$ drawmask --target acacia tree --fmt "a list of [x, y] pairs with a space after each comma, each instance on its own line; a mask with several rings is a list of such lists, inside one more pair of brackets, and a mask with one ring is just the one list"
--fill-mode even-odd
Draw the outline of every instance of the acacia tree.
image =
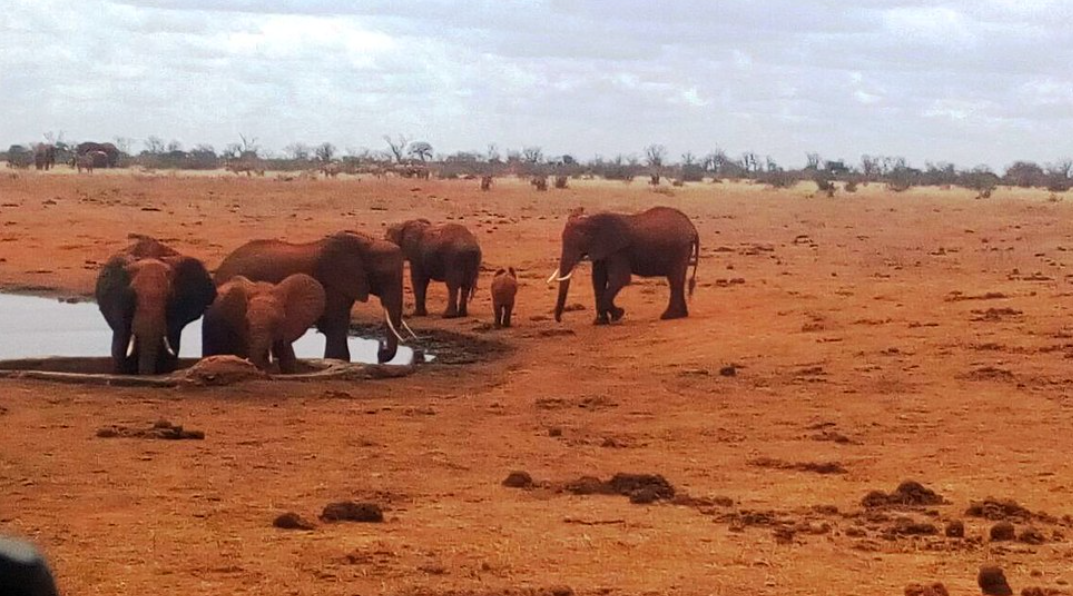
[[417, 141], [410, 144], [408, 153], [411, 157], [415, 157], [419, 159], [423, 162], [425, 162], [431, 159], [433, 154], [433, 147], [427, 142], [421, 141]]
[[667, 150], [665, 146], [658, 144], [653, 144], [648, 146], [644, 150], [646, 164], [650, 167], [652, 171], [650, 175], [651, 184], [659, 184], [667, 154]]
[[337, 152], [337, 148], [331, 142], [324, 142], [316, 147], [315, 154], [317, 159], [325, 163], [330, 163], [333, 159]]
[[391, 154], [397, 163], [402, 163], [409, 140], [400, 133], [394, 141], [389, 135], [384, 135], [384, 139], [387, 143]]
[[287, 155], [290, 159], [298, 161], [304, 161], [308, 160], [312, 152], [311, 148], [307, 145], [299, 142], [288, 144], [283, 150], [285, 155]]
[[163, 139], [154, 135], [150, 135], [144, 142], [146, 152], [150, 154], [159, 154], [164, 152], [165, 147], [165, 143]]

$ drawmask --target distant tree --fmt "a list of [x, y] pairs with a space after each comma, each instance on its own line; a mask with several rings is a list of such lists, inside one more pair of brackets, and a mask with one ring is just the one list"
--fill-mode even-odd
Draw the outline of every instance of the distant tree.
[[182, 143], [178, 141], [173, 139], [166, 145], [165, 150], [166, 152], [171, 153], [182, 152]]
[[134, 140], [130, 138], [121, 136], [116, 136], [113, 140], [114, 143], [120, 152], [130, 155]]
[[165, 143], [163, 139], [154, 135], [155, 136], [149, 136], [144, 142], [146, 152], [154, 155], [163, 153], [165, 149]]
[[1036, 186], [1044, 186], [1046, 177], [1042, 168], [1037, 163], [1026, 161], [1018, 161], [1007, 168], [1004, 177], [1005, 182], [1010, 185], [1025, 188]]
[[488, 145], [486, 154], [488, 162], [493, 163], [497, 163], [501, 161], [501, 154], [497, 145], [493, 143]]
[[410, 156], [418, 159], [423, 162], [429, 161], [432, 157], [433, 153], [433, 147], [428, 142], [420, 141], [416, 141], [411, 143], [408, 151]]
[[313, 150], [306, 144], [300, 142], [296, 142], [290, 144], [283, 148], [284, 155], [293, 160], [300, 161], [304, 161], [308, 160]]
[[318, 160], [324, 163], [328, 163], [332, 161], [337, 152], [337, 148], [331, 142], [325, 142], [315, 147], [315, 155]]
[[396, 139], [392, 139], [390, 136], [386, 135], [382, 138], [387, 142], [391, 154], [396, 162], [397, 163], [402, 163], [405, 155], [406, 148], [410, 141], [403, 135], [399, 134]]
[[1069, 190], [1073, 185], [1073, 179], [1071, 179], [1071, 173], [1073, 173], [1073, 160], [1065, 159], [1048, 165], [1046, 169], [1046, 186], [1048, 191], [1055, 192], [1064, 192]]
[[248, 137], [240, 133], [241, 145], [241, 151], [240, 155], [245, 158], [250, 157], [256, 158], [260, 149], [257, 143], [257, 137]]
[[821, 162], [821, 158], [820, 154], [812, 152], [806, 154], [806, 170], [818, 170], [820, 166]]
[[658, 144], [653, 144], [646, 147], [644, 150], [645, 161], [648, 166], [658, 170], [663, 167], [666, 160], [667, 150], [665, 146]]
[[880, 161], [880, 157], [874, 157], [866, 154], [861, 156], [861, 173], [866, 181], [874, 181], [882, 174]]
[[537, 146], [530, 146], [522, 149], [521, 153], [521, 157], [524, 162], [531, 164], [540, 164], [544, 159], [542, 148]]
[[750, 151], [743, 153], [741, 160], [742, 167], [747, 175], [754, 175], [760, 171], [760, 167], [759, 156], [755, 153]]

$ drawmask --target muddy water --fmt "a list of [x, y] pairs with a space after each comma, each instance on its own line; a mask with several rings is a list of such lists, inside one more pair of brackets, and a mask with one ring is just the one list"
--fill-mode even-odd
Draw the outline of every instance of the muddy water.
[[[10, 359], [54, 356], [89, 357], [110, 355], [111, 332], [95, 304], [91, 302], [68, 303], [52, 298], [7, 294], [0, 294], [0, 359]], [[376, 364], [378, 345], [377, 340], [351, 336], [349, 343], [352, 361]], [[179, 352], [181, 357], [198, 358], [201, 354], [201, 319], [185, 327]], [[294, 346], [298, 358], [321, 358], [324, 350], [324, 336], [311, 329]], [[411, 362], [413, 353], [410, 348], [400, 346], [397, 356], [390, 364], [407, 364]]]

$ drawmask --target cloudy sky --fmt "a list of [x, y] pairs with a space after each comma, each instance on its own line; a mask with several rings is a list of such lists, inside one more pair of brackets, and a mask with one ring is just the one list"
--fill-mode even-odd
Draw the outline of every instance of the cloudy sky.
[[734, 155], [750, 149], [790, 166], [803, 164], [806, 151], [856, 162], [861, 154], [901, 155], [920, 166], [926, 159], [1000, 168], [1019, 158], [1046, 162], [1073, 155], [1073, 3], [1065, 0], [988, 0], [933, 2], [906, 0], [532, 0], [1, 0], [0, 5], [0, 144], [41, 140], [42, 133], [62, 131], [67, 140], [159, 137], [222, 147], [246, 134], [274, 152], [294, 141], [383, 149], [385, 133], [429, 141], [438, 152], [541, 146], [549, 156], [567, 152], [582, 158], [641, 152], [650, 143], [664, 144], [675, 158], [687, 149], [702, 154], [719, 147]]

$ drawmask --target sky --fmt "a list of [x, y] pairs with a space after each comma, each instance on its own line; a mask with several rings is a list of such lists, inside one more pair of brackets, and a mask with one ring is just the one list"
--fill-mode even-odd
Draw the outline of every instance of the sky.
[[804, 165], [806, 152], [856, 163], [862, 154], [905, 156], [914, 165], [947, 160], [967, 168], [981, 163], [1000, 169], [1021, 158], [1045, 163], [1073, 156], [1073, 2], [1054, 0], [915, 1], [911, 0], [454, 0], [0, 0], [0, 145], [37, 141], [50, 132], [70, 141], [132, 139], [135, 152], [150, 135], [192, 146], [206, 142], [220, 149], [246, 135], [276, 154], [292, 142], [332, 142], [340, 148], [385, 150], [384, 134], [427, 141], [440, 153], [540, 146], [548, 156], [568, 153], [578, 158], [638, 154], [651, 144], [665, 145], [673, 161], [686, 151], [702, 155], [718, 148], [734, 156], [750, 150], [790, 167]]

